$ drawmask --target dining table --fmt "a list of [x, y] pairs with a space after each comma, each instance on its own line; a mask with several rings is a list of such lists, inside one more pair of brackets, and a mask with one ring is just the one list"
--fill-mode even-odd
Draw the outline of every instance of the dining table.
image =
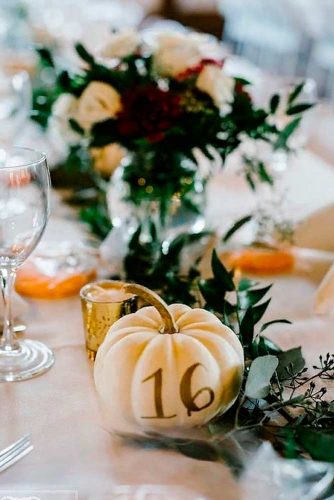
[[[240, 481], [233, 476], [228, 466], [222, 463], [197, 460], [169, 450], [150, 449], [132, 445], [107, 431], [102, 419], [93, 376], [93, 363], [87, 358], [79, 295], [70, 298], [53, 300], [26, 299], [29, 307], [24, 319], [29, 337], [46, 343], [55, 353], [55, 364], [48, 372], [31, 380], [0, 385], [1, 416], [0, 449], [27, 433], [31, 433], [34, 451], [0, 475], [0, 498], [14, 498], [67, 499], [132, 498], [118, 495], [120, 486], [158, 485], [169, 488], [167, 498], [204, 498], [214, 500], [248, 498]], [[317, 250], [317, 238], [314, 234], [314, 249], [301, 249], [296, 258], [298, 264], [292, 272], [261, 278], [261, 281], [273, 283], [271, 293], [272, 301], [264, 319], [287, 318], [292, 321], [292, 325], [273, 325], [267, 335], [284, 349], [301, 345], [307, 364], [315, 364], [319, 355], [334, 351], [334, 316], [317, 316], [314, 311], [314, 298], [318, 286], [334, 259], [334, 253]], [[293, 213], [301, 219], [333, 202], [334, 198], [334, 166], [305, 147], [291, 161], [285, 175]], [[255, 207], [255, 197], [232, 162], [224, 170], [216, 175], [209, 188], [207, 217], [212, 227], [220, 233], [236, 219]], [[52, 191], [52, 214], [42, 242], [56, 245], [63, 241], [84, 242], [90, 238], [88, 230], [79, 220], [77, 212], [63, 202], [60, 193]], [[328, 381], [329, 395], [334, 393], [334, 381]]]

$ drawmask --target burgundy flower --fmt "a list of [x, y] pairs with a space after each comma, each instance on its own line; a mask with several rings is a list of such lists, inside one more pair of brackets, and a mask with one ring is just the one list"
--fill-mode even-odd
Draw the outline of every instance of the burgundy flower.
[[187, 79], [191, 77], [199, 75], [205, 65], [209, 64], [216, 65], [222, 68], [224, 64], [224, 61], [220, 60], [205, 58], [207, 59], [202, 59], [197, 65], [190, 67], [180, 73], [176, 76], [176, 79], [180, 81]]
[[166, 131], [175, 123], [175, 119], [179, 116], [181, 111], [180, 104], [180, 100], [178, 96], [169, 91], [165, 91], [150, 85], [147, 85], [127, 91], [122, 95], [122, 110], [118, 115], [118, 129], [121, 135], [131, 138], [137, 138], [144, 137], [151, 142], [157, 142], [163, 139]]

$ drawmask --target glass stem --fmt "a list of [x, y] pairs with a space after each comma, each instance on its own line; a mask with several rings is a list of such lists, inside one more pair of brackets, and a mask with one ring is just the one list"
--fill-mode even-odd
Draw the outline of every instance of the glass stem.
[[1, 347], [7, 351], [15, 350], [19, 347], [13, 330], [12, 309], [12, 302], [13, 286], [15, 281], [16, 273], [15, 269], [0, 269], [1, 291], [3, 299], [4, 310], [3, 315], [3, 333], [1, 341]]

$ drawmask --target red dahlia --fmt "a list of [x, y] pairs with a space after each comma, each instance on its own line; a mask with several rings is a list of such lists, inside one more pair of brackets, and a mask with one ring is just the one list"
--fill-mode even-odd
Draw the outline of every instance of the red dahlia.
[[179, 97], [171, 92], [162, 90], [150, 85], [133, 89], [125, 92], [122, 97], [122, 110], [118, 115], [118, 130], [124, 136], [131, 138], [145, 137], [151, 142], [157, 142], [163, 139], [166, 131], [175, 123], [175, 119], [180, 115], [181, 111]]

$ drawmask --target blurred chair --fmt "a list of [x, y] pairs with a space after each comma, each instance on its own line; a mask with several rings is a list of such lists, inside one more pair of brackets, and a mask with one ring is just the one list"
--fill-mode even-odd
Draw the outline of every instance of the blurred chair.
[[224, 39], [231, 43], [236, 53], [247, 58], [256, 64], [274, 73], [288, 74], [292, 75], [298, 73], [299, 63], [305, 44], [305, 36], [302, 30], [296, 28], [293, 18], [289, 14], [289, 7], [286, 2], [270, 0], [227, 0], [219, 0], [220, 9], [226, 19]]
[[308, 75], [316, 79], [318, 84], [321, 96], [327, 97], [334, 101], [334, 4], [333, 0], [322, 0], [316, 5], [321, 15], [320, 26], [312, 47], [308, 68]]

